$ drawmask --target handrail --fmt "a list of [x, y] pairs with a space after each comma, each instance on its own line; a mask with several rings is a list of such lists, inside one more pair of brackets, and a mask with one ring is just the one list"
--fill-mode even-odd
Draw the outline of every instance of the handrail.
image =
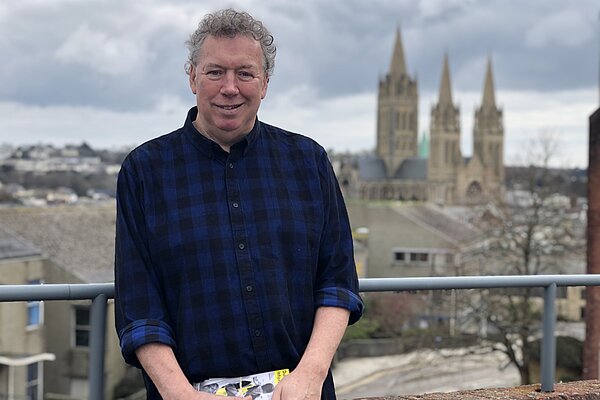
[[[541, 390], [547, 392], [553, 391], [554, 386], [556, 361], [556, 340], [555, 336], [556, 314], [555, 304], [557, 287], [572, 286], [600, 286], [600, 274], [582, 274], [578, 275], [520, 275], [486, 276], [428, 277], [384, 278], [359, 278], [359, 291], [364, 292], [437, 290], [506, 288], [517, 287], [543, 287], [544, 291], [543, 332], [541, 351]], [[92, 300], [89, 375], [89, 400], [103, 400], [104, 396], [103, 382], [106, 315], [107, 300], [115, 296], [114, 283], [100, 283], [98, 284], [53, 284], [31, 285], [0, 285], [0, 302], [58, 300]]]
[[29, 285], [0, 285], [0, 302], [29, 301], [58, 300], [90, 300], [101, 294], [105, 295], [108, 298], [114, 298], [114, 283], [100, 283], [98, 284], [51, 284]]
[[559, 287], [572, 286], [600, 286], [600, 274], [573, 274], [569, 275], [509, 275], [487, 276], [462, 276], [440, 277], [417, 277], [395, 278], [365, 278], [359, 280], [360, 291], [364, 292], [385, 291], [439, 290], [464, 289], [483, 289], [517, 287], [546, 287], [554, 283]]

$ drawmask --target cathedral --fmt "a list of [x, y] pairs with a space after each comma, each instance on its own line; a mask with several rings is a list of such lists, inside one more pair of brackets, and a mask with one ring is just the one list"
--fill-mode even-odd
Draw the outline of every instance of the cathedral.
[[375, 154], [359, 157], [351, 162], [343, 161], [338, 165], [339, 179], [346, 196], [370, 200], [391, 200], [429, 202], [446, 205], [465, 205], [482, 203], [502, 195], [504, 186], [503, 147], [503, 112], [496, 105], [491, 61], [488, 60], [481, 105], [475, 110], [473, 133], [473, 157], [463, 157], [460, 149], [461, 133], [459, 108], [453, 103], [450, 74], [447, 54], [444, 59], [438, 100], [431, 110], [429, 141], [429, 153], [426, 157], [419, 154], [418, 119], [419, 96], [417, 79], [408, 75], [400, 31], [398, 29], [389, 72], [379, 81], [376, 148]]

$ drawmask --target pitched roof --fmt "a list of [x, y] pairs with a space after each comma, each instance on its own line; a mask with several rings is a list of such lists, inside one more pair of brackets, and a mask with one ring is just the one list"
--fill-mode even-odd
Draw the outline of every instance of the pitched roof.
[[387, 178], [385, 165], [382, 159], [374, 155], [369, 154], [358, 157], [358, 169], [359, 175], [361, 180], [367, 181], [380, 180], [384, 180]]
[[406, 217], [427, 227], [437, 232], [453, 242], [460, 244], [467, 244], [476, 240], [481, 235], [478, 229], [466, 223], [456, 219], [442, 210], [430, 205], [416, 205], [414, 206], [407, 206], [395, 208], [395, 210]]
[[0, 226], [0, 260], [3, 260], [24, 257], [39, 256], [42, 252], [34, 246], [34, 245], [20, 237], [18, 235], [2, 226]]
[[407, 180], [427, 180], [428, 166], [428, 162], [427, 158], [413, 157], [415, 158], [408, 158], [403, 161], [397, 170], [395, 174], [394, 178], [398, 179]]
[[0, 226], [5, 230], [10, 230], [40, 250], [45, 256], [86, 282], [90, 283], [111, 282], [114, 278], [114, 262], [115, 206], [63, 206], [40, 208], [19, 207], [0, 210]]

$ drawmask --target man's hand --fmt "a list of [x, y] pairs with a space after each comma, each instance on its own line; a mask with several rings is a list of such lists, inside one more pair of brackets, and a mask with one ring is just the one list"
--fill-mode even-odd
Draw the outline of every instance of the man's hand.
[[320, 400], [322, 387], [326, 376], [327, 370], [324, 374], [313, 371], [306, 368], [302, 369], [300, 366], [283, 378], [277, 385], [274, 390], [272, 400]]
[[278, 383], [273, 394], [272, 400], [319, 400], [324, 382], [327, 376], [333, 357], [345, 330], [349, 319], [349, 310], [333, 307], [319, 307], [316, 312], [312, 333], [306, 349], [297, 367]]
[[[184, 375], [179, 365], [176, 360], [172, 349], [167, 345], [156, 343], [151, 343], [142, 346], [136, 350], [136, 354], [141, 364], [156, 386], [164, 400], [223, 400], [223, 396], [216, 395], [204, 392], [196, 391]], [[243, 400], [252, 400], [250, 395]]]

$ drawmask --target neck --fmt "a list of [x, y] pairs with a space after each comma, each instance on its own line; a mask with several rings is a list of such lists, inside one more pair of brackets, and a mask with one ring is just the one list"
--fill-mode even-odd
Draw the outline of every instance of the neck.
[[222, 149], [228, 153], [229, 153], [231, 145], [229, 144], [223, 143], [211, 135], [207, 132], [200, 128], [196, 120], [195, 119], [192, 123], [198, 133], [210, 140], [218, 144]]

